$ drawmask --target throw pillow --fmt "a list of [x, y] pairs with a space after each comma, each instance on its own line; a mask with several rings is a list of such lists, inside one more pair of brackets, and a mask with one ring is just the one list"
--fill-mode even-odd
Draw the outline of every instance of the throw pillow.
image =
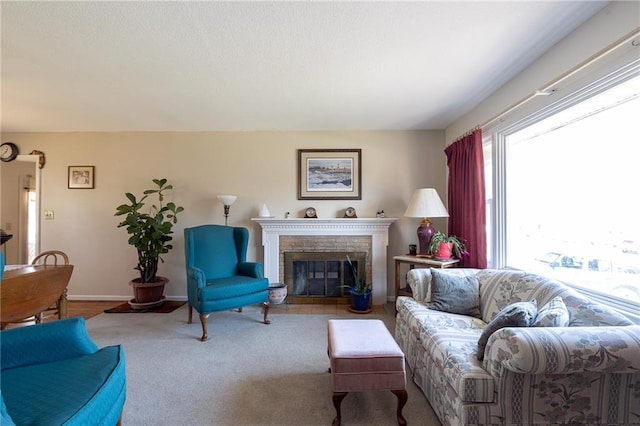
[[490, 336], [496, 331], [502, 328], [509, 327], [528, 327], [532, 325], [536, 317], [537, 311], [537, 301], [533, 300], [529, 302], [519, 302], [511, 304], [502, 309], [487, 325], [483, 330], [478, 343], [477, 359], [482, 362], [486, 346]]
[[461, 276], [450, 274], [440, 270], [431, 268], [432, 277], [431, 288], [431, 301], [426, 305], [429, 309], [464, 315], [468, 315], [479, 318], [480, 317], [479, 304], [479, 283], [475, 275], [469, 276]]
[[533, 326], [538, 327], [565, 327], [569, 325], [569, 312], [563, 300], [560, 296], [556, 296], [539, 310], [535, 318]]

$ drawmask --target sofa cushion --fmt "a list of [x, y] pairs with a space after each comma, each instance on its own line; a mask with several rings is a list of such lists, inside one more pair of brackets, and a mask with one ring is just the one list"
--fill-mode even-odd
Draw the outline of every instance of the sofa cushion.
[[[431, 268], [415, 268], [408, 271], [406, 277], [407, 284], [411, 289], [413, 298], [420, 302], [431, 302], [431, 283], [432, 279]], [[472, 268], [451, 268], [446, 270], [447, 274], [459, 276], [465, 276], [476, 275], [479, 270]]]
[[1, 374], [2, 394], [8, 412], [16, 423], [28, 425], [43, 424], [62, 425], [113, 424], [118, 420], [125, 399], [125, 376], [124, 355], [121, 346], [109, 346], [101, 349], [95, 353], [53, 362], [3, 370]]
[[6, 407], [3, 397], [2, 399], [1, 391], [0, 393], [0, 424], [6, 426], [15, 426], [15, 424], [12, 419], [8, 412], [6, 411]]
[[452, 313], [480, 317], [479, 302], [479, 283], [475, 275], [469, 276], [458, 276], [436, 269], [432, 269], [431, 300], [427, 305], [430, 309]]
[[200, 290], [199, 300], [204, 301], [213, 301], [237, 297], [253, 293], [264, 292], [267, 294], [269, 283], [267, 278], [255, 278], [237, 275], [229, 277], [216, 279], [208, 279], [206, 287]]
[[534, 300], [527, 302], [520, 302], [509, 305], [500, 311], [488, 325], [484, 328], [478, 341], [477, 358], [481, 362], [484, 358], [484, 354], [488, 339], [494, 332], [502, 328], [509, 327], [528, 327], [532, 325], [535, 319], [537, 312], [537, 302]]
[[559, 296], [557, 296], [541, 308], [536, 315], [533, 326], [538, 327], [565, 327], [569, 325], [569, 313], [563, 299]]

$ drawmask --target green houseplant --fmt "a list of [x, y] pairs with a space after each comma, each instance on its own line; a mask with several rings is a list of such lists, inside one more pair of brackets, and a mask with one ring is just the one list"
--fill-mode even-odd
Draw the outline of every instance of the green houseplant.
[[[139, 199], [130, 192], [125, 194], [130, 203], [122, 204], [116, 208], [115, 216], [124, 216], [123, 220], [117, 225], [118, 228], [125, 227], [129, 236], [128, 243], [136, 248], [138, 257], [138, 263], [134, 269], [139, 270], [139, 277], [131, 281], [134, 291], [134, 300], [129, 304], [139, 304], [145, 307], [164, 302], [162, 294], [164, 286], [169, 280], [157, 275], [159, 261], [163, 261], [161, 255], [169, 252], [173, 247], [170, 243], [172, 239], [172, 227], [177, 221], [177, 215], [185, 209], [172, 202], [165, 203], [165, 192], [173, 188], [166, 178], [152, 180], [156, 188], [144, 190], [143, 196]], [[145, 202], [150, 196], [154, 196], [158, 201], [143, 211]]]
[[351, 286], [344, 286], [349, 289], [351, 296], [351, 303], [350, 310], [354, 312], [363, 313], [369, 312], [372, 292], [371, 289], [371, 285], [365, 282], [367, 281], [359, 278], [358, 271], [347, 254], [347, 258], [354, 280], [354, 284]]
[[452, 254], [457, 258], [461, 258], [469, 253], [468, 252], [464, 240], [455, 236], [449, 236], [439, 231], [433, 235], [428, 248], [428, 252], [433, 255], [436, 259], [445, 260], [450, 259]]

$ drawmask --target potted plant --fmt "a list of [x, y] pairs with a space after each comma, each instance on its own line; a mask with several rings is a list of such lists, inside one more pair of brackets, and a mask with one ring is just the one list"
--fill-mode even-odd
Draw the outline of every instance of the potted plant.
[[[136, 268], [139, 272], [139, 276], [130, 282], [134, 290], [134, 298], [130, 303], [132, 307], [145, 308], [161, 305], [164, 301], [163, 291], [168, 279], [157, 275], [159, 261], [164, 261], [160, 256], [169, 252], [174, 247], [170, 244], [173, 224], [177, 223], [177, 215], [185, 209], [172, 202], [164, 203], [165, 197], [165, 192], [173, 188], [166, 178], [152, 180], [157, 188], [144, 190], [142, 197], [138, 200], [131, 192], [125, 194], [130, 203], [117, 206], [115, 216], [126, 216], [116, 227], [125, 227], [129, 236], [128, 243], [136, 248], [138, 256], [138, 262]], [[152, 204], [146, 212], [142, 210], [149, 196], [157, 197], [157, 204]]]
[[439, 260], [449, 260], [453, 255], [458, 258], [462, 258], [463, 256], [468, 254], [464, 240], [455, 236], [449, 236], [439, 231], [433, 235], [427, 251]]
[[349, 289], [351, 300], [350, 311], [358, 313], [365, 313], [370, 312], [370, 306], [372, 290], [370, 284], [366, 284], [365, 280], [360, 279], [357, 270], [347, 254], [347, 258], [354, 280], [354, 284], [351, 286], [343, 286]]

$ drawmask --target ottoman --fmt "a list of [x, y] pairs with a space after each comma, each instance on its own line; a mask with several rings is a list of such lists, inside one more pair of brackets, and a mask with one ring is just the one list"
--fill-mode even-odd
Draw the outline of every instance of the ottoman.
[[404, 354], [382, 321], [370, 319], [363, 320], [328, 320], [328, 353], [332, 378], [333, 401], [336, 411], [336, 417], [333, 421], [333, 426], [339, 426], [341, 422], [341, 402], [349, 392], [378, 391], [387, 390], [393, 392], [397, 398], [397, 419], [399, 425], [406, 425], [406, 421], [402, 415], [402, 410], [407, 401]]

